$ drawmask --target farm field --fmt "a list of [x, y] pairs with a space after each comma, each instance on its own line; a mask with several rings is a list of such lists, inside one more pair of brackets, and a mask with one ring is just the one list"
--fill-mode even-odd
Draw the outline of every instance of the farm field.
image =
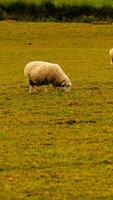
[[[10, 200], [8, 199], [55, 200], [98, 200], [113, 200], [113, 66], [109, 64], [109, 50], [113, 45], [112, 37], [113, 29], [113, 25], [102, 25], [66, 23], [39, 23], [9, 22], [0, 22], [0, 67], [1, 71], [0, 84], [0, 199]], [[32, 94], [28, 94], [28, 86], [23, 74], [24, 67], [28, 62], [33, 60], [43, 60], [60, 64], [63, 69], [71, 79], [73, 86], [70, 93], [66, 93], [62, 90], [56, 91], [50, 86], [47, 93], [44, 93], [44, 87], [37, 87], [36, 93]]]

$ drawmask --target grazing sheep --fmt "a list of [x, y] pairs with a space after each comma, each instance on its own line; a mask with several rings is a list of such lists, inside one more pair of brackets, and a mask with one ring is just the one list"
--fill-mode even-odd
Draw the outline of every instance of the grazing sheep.
[[110, 56], [110, 64], [113, 64], [113, 48], [112, 49], [111, 48], [109, 52]]
[[[34, 86], [39, 86], [51, 84], [54, 86], [52, 87], [62, 87], [67, 91], [69, 90], [71, 85], [72, 85], [71, 82], [68, 77], [63, 71], [59, 65], [58, 64], [54, 64], [42, 61], [33, 61], [29, 63], [25, 66], [24, 73], [25, 77], [29, 84], [29, 93], [31, 93]], [[47, 87], [46, 90], [47, 92]]]

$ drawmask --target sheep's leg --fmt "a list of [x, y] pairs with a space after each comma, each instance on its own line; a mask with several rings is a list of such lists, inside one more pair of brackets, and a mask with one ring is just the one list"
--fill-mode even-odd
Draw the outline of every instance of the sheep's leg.
[[29, 88], [29, 94], [31, 94], [34, 88], [35, 87], [30, 85]]
[[34, 83], [30, 78], [29, 83], [29, 93], [31, 94], [33, 91], [34, 87]]
[[111, 58], [111, 64], [113, 64], [113, 58]]
[[111, 56], [110, 59], [110, 64], [113, 64], [113, 58]]
[[46, 85], [44, 92], [47, 93], [48, 91], [48, 87]]

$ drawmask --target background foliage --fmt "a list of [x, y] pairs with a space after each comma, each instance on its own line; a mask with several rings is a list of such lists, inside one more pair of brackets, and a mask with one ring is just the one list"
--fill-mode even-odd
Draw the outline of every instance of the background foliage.
[[0, 20], [7, 20], [12, 19], [10, 20], [27, 21], [52, 21], [59, 22], [57, 21], [78, 22], [88, 22], [103, 21], [112, 22], [113, 18], [113, 3], [111, 0], [107, 1], [103, 0], [99, 1], [95, 0], [91, 1], [90, 0], [70, 1], [62, 0], [64, 1], [58, 0], [60, 1], [50, 0], [12, 0], [14, 1], [8, 0], [2, 0], [0, 3]]

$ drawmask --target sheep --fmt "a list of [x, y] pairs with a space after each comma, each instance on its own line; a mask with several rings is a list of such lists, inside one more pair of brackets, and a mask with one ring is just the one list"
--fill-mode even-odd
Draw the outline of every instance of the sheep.
[[[66, 75], [58, 64], [55, 64], [43, 61], [33, 61], [29, 63], [25, 66], [24, 73], [24, 75], [29, 85], [29, 93], [31, 93], [35, 85], [36, 86], [40, 86], [45, 85], [52, 84], [54, 88], [63, 87], [65, 91], [69, 91], [72, 84], [70, 80], [67, 75]], [[46, 88], [45, 92], [47, 92], [47, 88]]]
[[113, 64], [113, 48], [112, 49], [111, 48], [109, 52], [110, 56], [110, 64]]

